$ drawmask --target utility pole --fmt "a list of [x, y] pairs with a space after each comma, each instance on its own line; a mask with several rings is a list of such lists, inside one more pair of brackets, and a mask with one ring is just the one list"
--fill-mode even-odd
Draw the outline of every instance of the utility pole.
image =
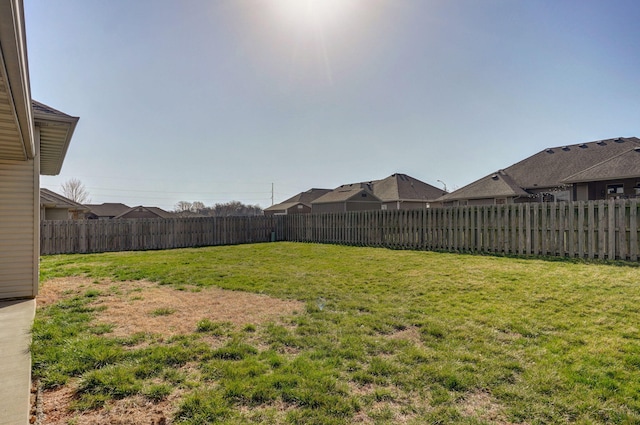
[[272, 183], [271, 188], [271, 206], [275, 205], [274, 204], [274, 183]]

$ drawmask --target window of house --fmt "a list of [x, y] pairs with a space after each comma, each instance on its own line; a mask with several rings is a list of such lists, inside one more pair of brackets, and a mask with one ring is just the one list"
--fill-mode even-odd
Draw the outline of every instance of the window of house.
[[640, 182], [637, 182], [635, 186], [634, 187], [634, 191], [635, 195], [639, 196], [640, 194]]
[[624, 185], [621, 183], [617, 184], [608, 184], [607, 187], [607, 194], [610, 195], [617, 195], [624, 194]]
[[303, 209], [303, 205], [298, 205], [297, 208], [298, 209], [300, 210]]
[[506, 199], [502, 198], [497, 198], [499, 199], [495, 199], [495, 204], [498, 205], [506, 204]]
[[384, 204], [381, 206], [381, 210], [387, 210], [387, 206], [388, 205]]

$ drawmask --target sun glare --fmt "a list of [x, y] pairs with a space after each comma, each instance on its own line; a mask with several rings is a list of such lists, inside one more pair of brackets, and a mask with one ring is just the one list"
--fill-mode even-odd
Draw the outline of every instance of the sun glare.
[[285, 24], [304, 30], [309, 30], [326, 29], [331, 26], [335, 25], [347, 18], [355, 9], [356, 0], [272, 0], [274, 11]]
[[287, 87], [293, 82], [307, 85], [314, 88], [332, 86], [338, 81], [334, 76], [344, 76], [351, 69], [351, 64], [364, 57], [370, 52], [367, 36], [374, 34], [373, 27], [379, 17], [384, 16], [383, 10], [388, 3], [396, 0], [247, 0], [241, 4], [247, 5], [248, 28], [255, 35], [260, 47], [256, 52], [261, 61], [261, 66], [266, 64], [286, 80]]

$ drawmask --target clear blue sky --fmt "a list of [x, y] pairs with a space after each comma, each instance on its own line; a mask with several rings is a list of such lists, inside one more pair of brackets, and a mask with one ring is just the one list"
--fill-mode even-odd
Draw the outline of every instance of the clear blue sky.
[[56, 191], [61, 183], [75, 176], [85, 184], [94, 203], [112, 202], [173, 208], [177, 201], [203, 201], [206, 205], [234, 200], [266, 207], [271, 203], [271, 183], [275, 184], [275, 202], [313, 187], [332, 188], [341, 184], [382, 178], [399, 171], [437, 186], [460, 187], [548, 147], [622, 136], [640, 136], [640, 1], [597, 0], [25, 0], [32, 96], [43, 103], [81, 118], [60, 176], [42, 178], [42, 185]]

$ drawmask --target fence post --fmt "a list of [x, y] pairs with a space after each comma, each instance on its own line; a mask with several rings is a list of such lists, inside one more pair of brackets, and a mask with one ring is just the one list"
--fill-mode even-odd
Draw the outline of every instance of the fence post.
[[638, 261], [638, 217], [637, 213], [638, 207], [638, 199], [632, 199], [629, 203], [629, 256], [631, 261]]

